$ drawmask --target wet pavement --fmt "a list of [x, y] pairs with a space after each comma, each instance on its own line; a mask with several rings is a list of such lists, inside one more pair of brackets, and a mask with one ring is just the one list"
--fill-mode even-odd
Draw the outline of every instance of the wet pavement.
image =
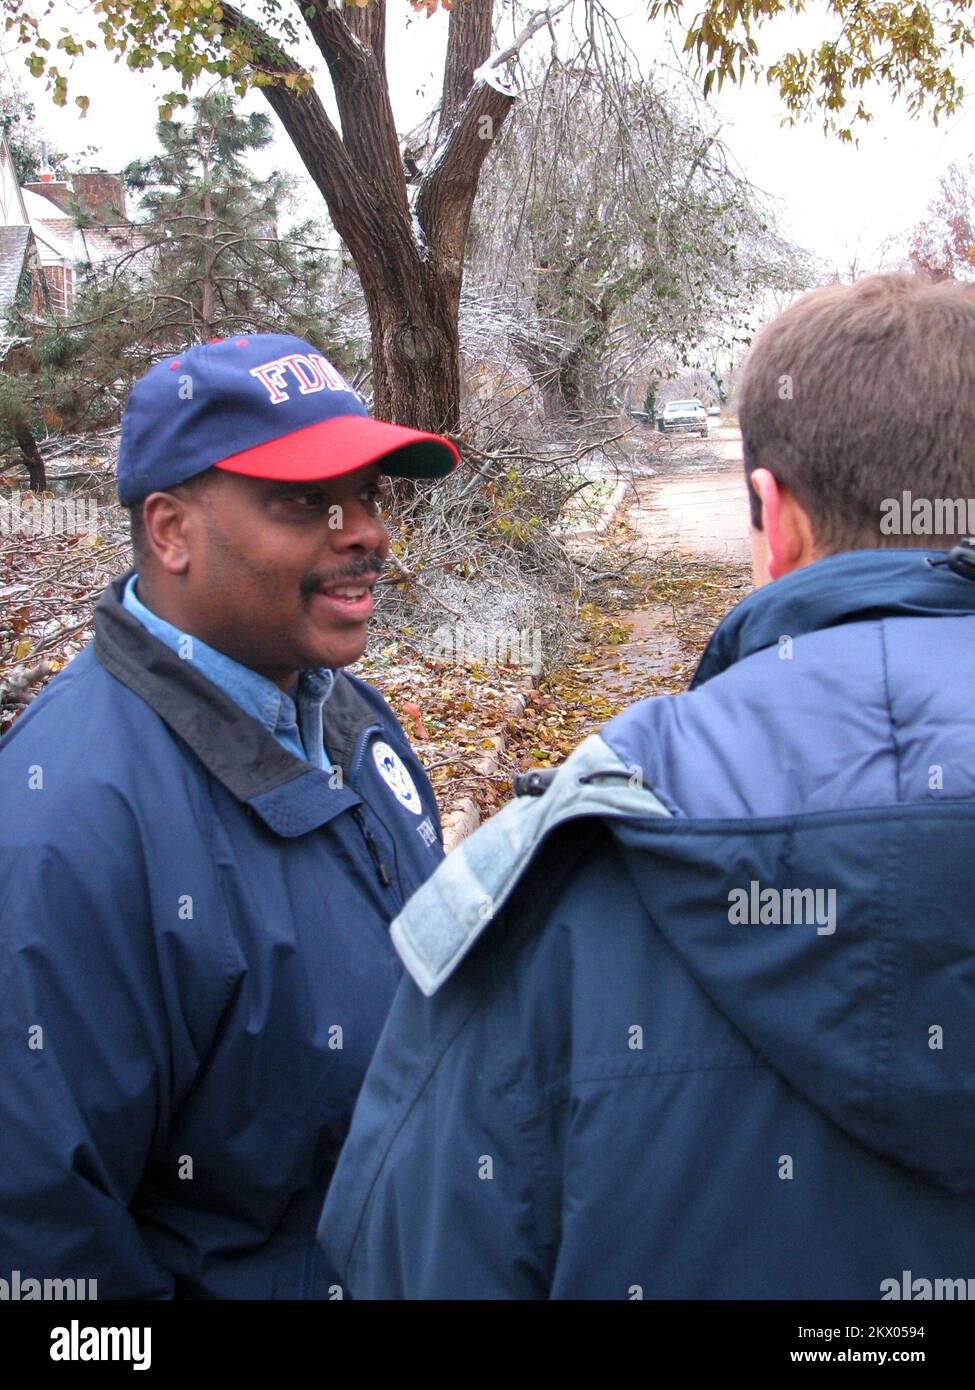
[[648, 542], [652, 554], [656, 549], [675, 550], [696, 558], [715, 561], [746, 562], [750, 560], [748, 505], [743, 472], [740, 435], [735, 424], [723, 422], [712, 429], [708, 439], [670, 437], [666, 452], [654, 459], [655, 475], [639, 479], [635, 484], [636, 496], [627, 509], [626, 519], [640, 538]]
[[[657, 441], [645, 475], [636, 477], [618, 514], [645, 547], [647, 558], [667, 556], [668, 567], [693, 571], [727, 569], [729, 607], [750, 585], [751, 556], [747, 494], [744, 478], [740, 435], [735, 422], [712, 423], [709, 438], [671, 436], [664, 442]], [[681, 609], [672, 603], [651, 602], [618, 615], [629, 634], [610, 658], [594, 670], [602, 689], [633, 698], [682, 687], [694, 667], [699, 650], [691, 656], [679, 635]]]
[[619, 623], [629, 630], [627, 638], [615, 650], [612, 657], [593, 668], [602, 691], [637, 699], [653, 692], [651, 688], [641, 689], [642, 682], [658, 678], [665, 682], [682, 662], [682, 652], [669, 607], [657, 604], [649, 604], [638, 609], [624, 611], [619, 616]]

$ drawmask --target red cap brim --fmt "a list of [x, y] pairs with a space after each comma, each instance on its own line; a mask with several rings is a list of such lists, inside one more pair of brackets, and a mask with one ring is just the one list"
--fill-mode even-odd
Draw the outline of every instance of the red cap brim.
[[379, 464], [383, 473], [414, 478], [435, 478], [448, 474], [459, 462], [458, 451], [450, 441], [438, 435], [358, 416], [343, 416], [317, 423], [231, 456], [216, 463], [214, 467], [242, 475], [285, 482], [304, 482], [341, 476], [372, 464]]

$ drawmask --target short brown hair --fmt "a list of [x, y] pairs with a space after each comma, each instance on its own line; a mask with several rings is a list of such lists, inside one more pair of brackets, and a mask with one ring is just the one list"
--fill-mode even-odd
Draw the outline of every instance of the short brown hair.
[[[975, 285], [947, 282], [935, 284], [907, 274], [882, 274], [866, 278], [850, 286], [830, 285], [807, 294], [771, 323], [758, 337], [744, 367], [737, 397], [747, 479], [754, 468], [767, 468], [807, 511], [817, 546], [826, 553], [884, 546], [948, 547], [965, 535], [940, 536], [927, 542], [914, 534], [884, 534], [880, 527], [883, 501], [909, 491], [919, 499], [975, 498]], [[749, 485], [753, 524], [760, 525], [759, 502]]]

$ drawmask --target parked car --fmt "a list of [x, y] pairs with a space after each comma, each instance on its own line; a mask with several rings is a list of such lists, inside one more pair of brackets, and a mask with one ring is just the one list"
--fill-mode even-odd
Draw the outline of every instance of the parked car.
[[710, 417], [720, 417], [721, 411], [721, 407], [718, 405], [712, 405], [707, 410], [707, 415]]
[[708, 433], [708, 417], [703, 405], [698, 399], [681, 401], [672, 401], [664, 405], [660, 419], [663, 433], [684, 430], [698, 433], [704, 438]]

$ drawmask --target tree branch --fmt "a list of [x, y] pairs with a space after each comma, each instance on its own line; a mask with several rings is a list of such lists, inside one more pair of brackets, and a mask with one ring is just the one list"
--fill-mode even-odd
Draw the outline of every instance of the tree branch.
[[[531, 37], [541, 28], [549, 26], [554, 18], [571, 4], [573, 0], [561, 0], [557, 3], [535, 13], [530, 21], [508, 45], [486, 61], [482, 69], [493, 69], [502, 65], [518, 54]], [[475, 80], [481, 74], [475, 73]]]
[[481, 167], [515, 99], [513, 95], [500, 92], [482, 80], [471, 89], [446, 143], [438, 153], [421, 181], [416, 204], [417, 219], [431, 244], [453, 265], [456, 275], [460, 274], [470, 215]]
[[[327, 64], [339, 110], [344, 146], [355, 167], [374, 186], [375, 192], [400, 213], [407, 224], [409, 217], [407, 194], [382, 51], [385, 26], [385, 0], [372, 0], [368, 7], [341, 12], [330, 5], [328, 0], [313, 0], [310, 7], [298, 0], [307, 26]], [[309, 16], [304, 12], [308, 7], [315, 11]]]
[[[280, 120], [299, 153], [309, 173], [323, 195], [332, 221], [341, 236], [348, 241], [347, 230], [369, 211], [370, 201], [367, 187], [314, 89], [299, 95], [280, 82], [261, 88], [267, 101]], [[222, 27], [246, 38], [254, 53], [252, 64], [255, 69], [281, 76], [289, 74], [302, 75], [304, 71], [263, 29], [230, 4], [222, 4]]]
[[461, 0], [451, 8], [448, 32], [448, 37], [437, 138], [437, 145], [450, 128], [474, 84], [474, 72], [491, 56], [493, 0]]
[[346, 9], [344, 13], [345, 21], [354, 35], [373, 52], [380, 72], [385, 79], [385, 27], [386, 7], [385, 0], [373, 0], [369, 4]]
[[[416, 206], [418, 220], [428, 238], [451, 263], [459, 280], [471, 209], [481, 167], [516, 97], [503, 83], [496, 70], [518, 53], [530, 38], [570, 4], [572, 0], [562, 0], [537, 13], [511, 42], [471, 71], [467, 95], [442, 146], [438, 150], [420, 184]], [[465, 32], [461, 23], [454, 31], [454, 17], [464, 9], [484, 5], [490, 10], [489, 0], [468, 0], [452, 11], [444, 89], [445, 105], [455, 101], [464, 84]], [[475, 13], [466, 32], [467, 54], [472, 56], [479, 41], [484, 17]], [[449, 60], [450, 36], [456, 32], [452, 68]]]

